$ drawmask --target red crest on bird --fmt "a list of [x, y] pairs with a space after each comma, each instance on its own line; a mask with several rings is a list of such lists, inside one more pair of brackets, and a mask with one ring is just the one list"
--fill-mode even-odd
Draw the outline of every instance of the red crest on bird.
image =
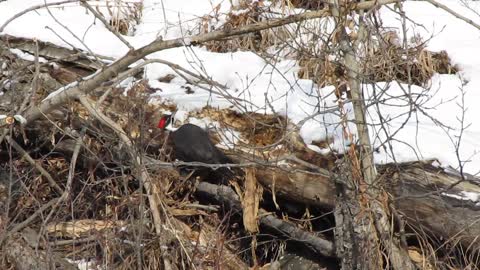
[[165, 116], [163, 116], [160, 120], [158, 124], [158, 128], [163, 129], [166, 127], [167, 120]]

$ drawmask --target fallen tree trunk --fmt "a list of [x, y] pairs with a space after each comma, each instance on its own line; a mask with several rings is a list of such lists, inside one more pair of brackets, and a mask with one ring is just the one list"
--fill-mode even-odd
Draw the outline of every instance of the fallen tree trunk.
[[[308, 246], [320, 254], [327, 257], [333, 257], [335, 256], [333, 243], [320, 236], [303, 230], [292, 224], [278, 218], [264, 210], [260, 208], [258, 220], [261, 225], [279, 232], [287, 236], [293, 240], [298, 241]], [[205, 182], [202, 182], [197, 185], [197, 193], [203, 194], [214, 199], [230, 208], [238, 210], [242, 208], [240, 200], [237, 194], [229, 187], [216, 185]]]
[[[408, 225], [421, 228], [428, 233], [448, 239], [455, 238], [464, 246], [475, 247], [479, 242], [478, 235], [480, 235], [480, 223], [477, 217], [480, 215], [480, 205], [476, 202], [465, 198], [467, 194], [480, 194], [480, 186], [471, 178], [466, 178], [463, 182], [460, 175], [451, 173], [433, 165], [429, 162], [413, 162], [401, 164], [377, 166], [379, 171], [379, 178], [385, 178], [387, 191], [393, 196], [394, 207], [406, 218]], [[310, 205], [328, 208], [335, 208], [335, 190], [333, 181], [328, 177], [298, 171], [294, 171], [278, 168], [269, 168], [264, 170], [257, 170], [257, 179], [273, 193], [277, 196], [283, 197]]]
[[[47, 42], [25, 38], [17, 37], [9, 35], [0, 35], [0, 46], [7, 48], [15, 48], [34, 55], [38, 49], [39, 56], [50, 60], [51, 59], [60, 62], [68, 63], [87, 70], [94, 71], [102, 68], [102, 64], [94, 61], [79, 50], [69, 49]], [[107, 59], [112, 61], [115, 59]]]
[[463, 180], [460, 175], [453, 174], [427, 163], [412, 163], [402, 164], [397, 168], [393, 166], [381, 166], [382, 177], [386, 177], [389, 183], [389, 191], [395, 196], [394, 205], [401, 212], [410, 226], [421, 227], [436, 235], [440, 235], [452, 242], [459, 241], [462, 245], [471, 247], [472, 250], [479, 250], [480, 223], [478, 217], [480, 213], [480, 206], [477, 201], [473, 201], [467, 198], [468, 194], [480, 195], [479, 181], [466, 176]]

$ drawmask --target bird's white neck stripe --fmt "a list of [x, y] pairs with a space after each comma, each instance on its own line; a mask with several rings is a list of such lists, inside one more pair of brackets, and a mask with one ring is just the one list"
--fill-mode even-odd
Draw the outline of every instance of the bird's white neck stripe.
[[164, 128], [167, 130], [173, 132], [177, 130], [178, 128], [179, 127], [175, 127], [174, 128], [173, 123], [171, 123]]

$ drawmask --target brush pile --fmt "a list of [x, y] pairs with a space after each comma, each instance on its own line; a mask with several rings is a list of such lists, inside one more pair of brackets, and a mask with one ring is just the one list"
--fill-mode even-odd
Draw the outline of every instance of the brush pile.
[[[225, 150], [237, 163], [240, 173], [226, 185], [216, 185], [216, 179], [198, 179], [180, 169], [181, 163], [172, 161], [166, 143], [166, 134], [155, 127], [162, 112], [175, 110], [175, 105], [161, 99], [152, 102], [151, 94], [156, 91], [140, 78], [127, 87], [105, 85], [89, 94], [68, 102], [29, 125], [23, 125], [21, 118], [9, 118], [43, 101], [56, 90], [80, 78], [96, 72], [98, 68], [77, 58], [70, 60], [50, 58], [47, 62], [22, 60], [3, 44], [0, 53], [1, 68], [0, 85], [3, 94], [0, 100], [0, 114], [5, 114], [0, 123], [0, 240], [1, 244], [0, 269], [160, 269], [267, 269], [337, 269], [338, 265], [334, 243], [336, 189], [329, 172], [342, 157], [334, 154], [320, 155], [306, 147], [294, 126], [285, 117], [255, 113], [243, 114], [229, 110], [219, 110], [209, 107], [191, 113], [186, 118], [208, 118], [219, 123], [217, 141], [222, 140], [222, 130], [231, 129], [239, 133], [239, 144], [233, 149]], [[396, 198], [395, 207], [407, 222], [395, 226], [397, 232], [403, 235], [411, 259], [422, 269], [456, 269], [476, 266], [480, 227], [474, 225], [479, 211], [475, 203], [443, 195], [437, 191], [448, 186], [451, 193], [480, 192], [480, 187], [472, 181], [459, 181], [460, 176], [434, 165], [435, 161], [379, 166], [379, 177], [386, 180], [389, 196]], [[41, 47], [58, 52], [65, 50], [43, 43]], [[23, 40], [22, 46], [32, 41]]]
[[[312, 232], [315, 226], [330, 227], [311, 220], [306, 215], [321, 213], [315, 207], [310, 210], [304, 206], [296, 206], [289, 215], [286, 210], [276, 209], [269, 203], [260, 206], [264, 192], [255, 175], [255, 169], [246, 169], [233, 179], [229, 187], [214, 185], [215, 179], [200, 179], [179, 172], [169, 155], [170, 150], [165, 148], [166, 134], [155, 127], [162, 113], [175, 110], [175, 105], [161, 100], [152, 101], [150, 96], [154, 91], [141, 78], [129, 88], [115, 87], [102, 94], [102, 88], [86, 97], [90, 107], [79, 101], [68, 102], [28, 127], [9, 116], [3, 119], [0, 152], [0, 175], [1, 237], [2, 245], [1, 268], [74, 269], [79, 266], [95, 269], [103, 267], [118, 269], [188, 269], [248, 269], [248, 265], [260, 266], [272, 262], [282, 266], [281, 256], [293, 235], [332, 258], [333, 248], [331, 242]], [[66, 64], [41, 64], [20, 59], [9, 50], [1, 50], [1, 60], [4, 65], [4, 74], [0, 79], [2, 87], [2, 114], [9, 115], [19, 110], [26, 99], [25, 106], [32, 106], [43, 100], [57, 89], [93, 72], [93, 69], [70, 62]], [[206, 107], [200, 111], [191, 113], [191, 117], [212, 119], [226, 128], [236, 128], [247, 143], [265, 147], [262, 155], [268, 155], [276, 147], [267, 147], [275, 142], [287, 124], [285, 118], [258, 114], [242, 115], [229, 110], [216, 110]], [[306, 251], [302, 256], [304, 265], [319, 265], [319, 260], [305, 260], [306, 255], [315, 253], [301, 244]], [[289, 255], [287, 260], [291, 264], [300, 257]], [[212, 132], [213, 139], [219, 141], [222, 136]], [[131, 158], [135, 156], [142, 160], [136, 163]], [[32, 84], [38, 90], [31, 92]], [[259, 226], [267, 229], [267, 234]]]

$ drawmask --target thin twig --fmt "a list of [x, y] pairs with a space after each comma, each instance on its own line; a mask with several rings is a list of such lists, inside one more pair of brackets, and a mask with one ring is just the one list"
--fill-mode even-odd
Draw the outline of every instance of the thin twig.
[[310, 173], [326, 177], [330, 177], [330, 173], [325, 169], [300, 159], [296, 157], [291, 155], [287, 155], [275, 159], [275, 162], [267, 162], [263, 160], [255, 160], [251, 162], [235, 163], [215, 164], [211, 164], [200, 162], [185, 162], [183, 161], [165, 162], [149, 158], [146, 158], [145, 166], [151, 167], [170, 168], [182, 166], [203, 167], [209, 168], [213, 170], [216, 170], [220, 168], [232, 168], [265, 167], [278, 167], [278, 163], [282, 161], [292, 161], [297, 163], [307, 168], [315, 170], [315, 172], [309, 172], [305, 171], [306, 173]]
[[77, 139], [71, 159], [69, 172], [65, 189], [63, 194], [62, 195], [62, 200], [66, 199], [70, 193], [75, 173], [75, 170], [76, 164], [81, 147], [83, 144], [83, 138], [86, 132], [87, 128], [85, 127], [84, 126], [80, 132], [80, 136]]
[[39, 54], [39, 51], [38, 40], [34, 39], [35, 48], [34, 61], [35, 70], [30, 89], [29, 90], [25, 96], [23, 101], [19, 108], [18, 107], [17, 113], [19, 113], [23, 112], [29, 103], [31, 104], [34, 102], [33, 97], [35, 93], [37, 93], [38, 88], [39, 84], [38, 82], [40, 73]]
[[98, 236], [90, 236], [90, 237], [78, 239], [60, 240], [49, 242], [47, 246], [51, 247], [55, 247], [69, 245], [81, 244], [82, 243], [94, 242], [98, 240]]
[[433, 5], [438, 8], [442, 9], [447, 12], [459, 19], [463, 21], [480, 30], [480, 25], [474, 22], [473, 20], [469, 19], [453, 10], [445, 5], [438, 2], [434, 0], [423, 0]]
[[16, 14], [6, 21], [5, 22], [1, 27], [0, 25], [0, 33], [4, 31], [5, 27], [14, 20], [31, 11], [51, 6], [63, 5], [64, 4], [77, 2], [80, 0], [66, 0], [68, 1], [55, 2], [51, 3], [47, 3], [39, 5], [33, 6], [22, 11]]
[[86, 96], [80, 95], [79, 100], [89, 113], [105, 125], [109, 127], [114, 130], [129, 150], [129, 153], [138, 171], [137, 176], [141, 182], [148, 194], [149, 203], [154, 221], [155, 230], [157, 234], [161, 234], [161, 218], [160, 211], [158, 207], [163, 205], [158, 198], [160, 192], [156, 190], [156, 186], [152, 184], [151, 180], [145, 167], [141, 162], [141, 158], [134, 149], [131, 141], [121, 127], [112, 120], [107, 116], [100, 111], [95, 109], [95, 108]]
[[119, 32], [114, 30], [111, 26], [105, 19], [105, 18], [89, 5], [86, 0], [80, 0], [82, 6], [83, 6], [93, 13], [93, 15], [101, 21], [108, 30], [112, 33], [121, 41], [131, 50], [134, 50], [134, 47], [118, 33]]
[[[56, 209], [59, 205], [67, 200], [70, 194], [73, 181], [73, 179], [75, 172], [76, 163], [81, 147], [83, 144], [83, 135], [84, 137], [86, 131], [86, 127], [83, 127], [80, 133], [80, 136], [77, 138], [72, 157], [66, 185], [64, 190], [62, 194], [59, 198], [59, 199], [52, 208], [49, 213], [46, 217], [42, 223], [47, 224], [51, 217], [55, 212]], [[43, 229], [45, 227], [42, 227], [42, 231]]]
[[58, 185], [51, 175], [39, 164], [21, 147], [18, 143], [9, 136], [5, 137], [8, 143], [20, 154], [22, 158], [24, 158], [42, 174], [48, 181], [51, 187], [52, 187], [60, 194], [64, 193], [63, 192], [63, 191]]
[[16, 225], [10, 230], [5, 232], [5, 233], [0, 240], [0, 246], [2, 246], [2, 244], [8, 236], [20, 231], [21, 230], [28, 226], [32, 221], [44, 211], [55, 204], [59, 199], [60, 198], [56, 198], [51, 200], [47, 203], [42, 205], [39, 209], [32, 214], [26, 219], [22, 222]]

